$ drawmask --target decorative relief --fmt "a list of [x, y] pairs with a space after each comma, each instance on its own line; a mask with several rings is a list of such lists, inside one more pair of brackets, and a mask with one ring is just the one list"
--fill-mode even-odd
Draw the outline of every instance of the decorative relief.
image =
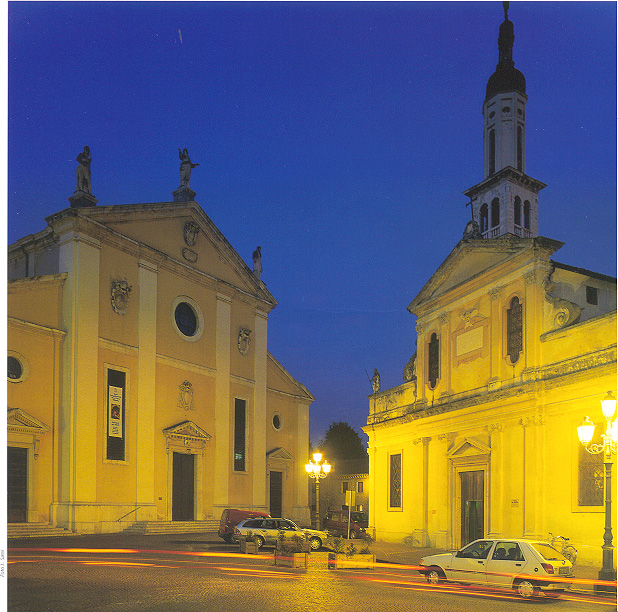
[[490, 434], [495, 432], [499, 432], [503, 430], [503, 423], [494, 423], [486, 425], [486, 429]]
[[439, 320], [441, 325], [446, 325], [448, 322], [448, 313], [442, 313], [441, 315], [440, 313]]
[[416, 370], [416, 364], [417, 352], [411, 357], [409, 361], [404, 368], [403, 372], [403, 376], [404, 382], [410, 382], [417, 379]]
[[252, 330], [245, 328], [239, 328], [238, 344], [238, 348], [239, 352], [243, 355], [247, 354], [249, 350], [251, 340], [250, 335], [252, 332]]
[[489, 293], [490, 297], [490, 301], [494, 301], [500, 298], [501, 293], [503, 288], [501, 287], [495, 287], [491, 289], [490, 289]]
[[551, 280], [554, 270], [553, 266], [545, 281], [543, 281], [543, 288], [545, 292], [545, 298], [557, 311], [554, 317], [553, 323], [555, 328], [562, 328], [578, 322], [580, 317], [581, 309], [578, 305], [563, 298], [551, 296], [551, 292], [555, 290], [556, 284]]
[[191, 410], [194, 408], [193, 401], [193, 393], [194, 395], [192, 384], [188, 381], [184, 381], [179, 387], [178, 409], [187, 410]]
[[422, 323], [421, 323], [417, 321], [416, 325], [416, 329], [417, 335], [420, 335], [422, 333], [423, 327]]
[[129, 296], [132, 288], [126, 280], [113, 280], [111, 290], [111, 304], [113, 309], [117, 314], [124, 315], [128, 306]]
[[472, 327], [472, 319], [478, 315], [478, 309], [474, 308], [464, 312], [460, 315], [460, 319], [464, 322], [464, 328]]
[[525, 284], [528, 285], [534, 284], [536, 281], [536, 274], [534, 270], [528, 272], [524, 274]]
[[198, 254], [194, 251], [190, 249], [187, 248], [183, 248], [182, 253], [183, 257], [188, 261], [192, 263], [196, 262], [198, 258]]
[[535, 415], [524, 417], [520, 420], [520, 424], [525, 427], [530, 426], [537, 426], [545, 424], [545, 420], [544, 415], [539, 414]]
[[183, 231], [185, 243], [189, 246], [195, 245], [200, 229], [198, 224], [194, 221], [189, 221], [185, 223]]

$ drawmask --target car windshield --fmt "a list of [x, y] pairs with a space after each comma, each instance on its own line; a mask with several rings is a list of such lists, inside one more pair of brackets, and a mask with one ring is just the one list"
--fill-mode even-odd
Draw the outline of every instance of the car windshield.
[[545, 560], [550, 561], [562, 561], [566, 559], [560, 552], [550, 545], [545, 543], [531, 543], [531, 545]]

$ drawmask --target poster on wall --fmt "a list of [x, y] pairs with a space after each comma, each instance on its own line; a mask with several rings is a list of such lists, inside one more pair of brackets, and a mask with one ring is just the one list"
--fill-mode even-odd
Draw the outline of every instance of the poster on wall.
[[108, 435], [111, 437], [123, 438], [122, 425], [122, 405], [123, 387], [109, 386], [108, 388], [109, 392], [108, 403], [109, 415], [108, 419], [109, 427]]

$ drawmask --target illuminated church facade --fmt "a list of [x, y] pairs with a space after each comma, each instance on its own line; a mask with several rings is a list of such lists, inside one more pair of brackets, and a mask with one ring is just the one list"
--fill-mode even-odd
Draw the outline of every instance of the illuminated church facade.
[[189, 531], [200, 522], [209, 522], [212, 531], [225, 507], [256, 509], [310, 524], [307, 476], [309, 406], [314, 399], [309, 391], [289, 374], [268, 350], [268, 317], [277, 302], [261, 279], [261, 265], [258, 248], [252, 270], [240, 257], [195, 200], [186, 180], [174, 193], [173, 202], [101, 206], [85, 186], [70, 198], [71, 206], [46, 218], [47, 228], [10, 245], [8, 256], [8, 523], [49, 525], [80, 533], [115, 532], [139, 524], [192, 522], [184, 528]]
[[600, 401], [616, 387], [616, 279], [560, 263], [553, 256], [564, 243], [538, 235], [539, 192], [546, 186], [526, 173], [526, 81], [513, 62], [513, 24], [506, 14], [499, 33], [499, 62], [488, 82], [483, 109], [483, 180], [466, 191], [472, 214], [462, 239], [407, 307], [416, 318], [417, 349], [404, 371], [404, 384], [371, 394], [365, 431], [369, 438], [370, 472], [370, 527], [379, 540], [412, 541], [418, 546], [452, 549], [482, 537], [518, 537], [547, 540], [549, 532], [567, 535], [579, 551], [578, 561], [600, 564], [604, 519], [603, 456], [588, 454], [578, 440], [577, 427], [587, 414], [598, 423], [596, 437], [605, 427]]

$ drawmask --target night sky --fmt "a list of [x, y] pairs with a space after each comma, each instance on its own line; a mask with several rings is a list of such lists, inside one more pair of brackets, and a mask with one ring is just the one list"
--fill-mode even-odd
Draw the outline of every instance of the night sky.
[[[44, 217], [66, 208], [75, 187], [76, 155], [88, 144], [92, 155], [92, 192], [101, 205], [170, 201], [179, 183], [178, 148], [187, 148], [196, 167], [190, 182], [197, 201], [249, 266], [255, 246], [262, 245], [263, 280], [279, 303], [269, 317], [269, 351], [316, 396], [310, 419], [311, 440], [317, 442], [332, 421], [347, 421], [360, 433], [366, 419], [371, 388], [368, 378], [377, 366], [385, 389], [403, 383], [403, 368], [414, 352], [415, 318], [405, 309], [461, 238], [470, 214], [463, 191], [482, 180], [482, 107], [486, 84], [498, 61], [497, 36], [503, 13], [502, 2], [242, 2], [9, 2], [8, 243], [45, 228]], [[567, 243], [554, 257], [560, 262], [616, 276], [616, 2], [510, 2], [509, 16], [515, 27], [514, 61], [527, 80], [527, 174], [549, 185], [539, 195], [540, 234]]]

